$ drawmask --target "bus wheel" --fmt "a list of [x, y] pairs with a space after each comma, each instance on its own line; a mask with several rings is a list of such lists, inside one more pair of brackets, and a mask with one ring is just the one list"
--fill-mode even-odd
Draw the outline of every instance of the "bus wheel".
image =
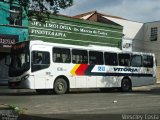
[[132, 91], [132, 85], [130, 79], [126, 78], [124, 78], [121, 83], [121, 91], [126, 92]]
[[54, 92], [57, 94], [65, 94], [67, 91], [67, 86], [68, 88], [67, 83], [63, 78], [59, 78], [57, 79], [56, 80], [54, 84]]

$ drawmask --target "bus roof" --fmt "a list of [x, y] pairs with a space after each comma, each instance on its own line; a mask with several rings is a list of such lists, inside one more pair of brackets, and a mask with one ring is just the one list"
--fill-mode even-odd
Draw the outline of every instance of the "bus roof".
[[82, 46], [78, 45], [72, 45], [66, 44], [56, 43], [46, 42], [39, 40], [31, 40], [30, 42], [31, 44], [40, 45], [46, 45], [51, 46], [62, 47], [66, 48], [64, 47], [68, 48], [79, 49], [91, 50], [104, 51], [109, 52], [124, 53], [128, 53], [137, 54], [141, 54], [154, 55], [154, 53], [140, 52], [132, 52], [122, 51], [121, 49], [114, 47], [105, 46], [95, 45]]
[[74, 48], [81, 49], [85, 49], [95, 50], [104, 51], [111, 51], [114, 52], [112, 51], [117, 52], [121, 52], [121, 50], [119, 48], [106, 46], [93, 45], [83, 46], [76, 45], [62, 44], [58, 43], [44, 42], [40, 40], [33, 40], [29, 42], [32, 44], [43, 45], [53, 46], [62, 47], [66, 48], [64, 47]]

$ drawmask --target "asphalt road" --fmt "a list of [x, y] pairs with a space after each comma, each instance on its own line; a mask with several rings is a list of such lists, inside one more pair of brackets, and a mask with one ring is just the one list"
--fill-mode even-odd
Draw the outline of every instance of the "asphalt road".
[[0, 104], [4, 104], [13, 105], [18, 107], [21, 109], [25, 108], [25, 114], [26, 115], [20, 116], [23, 118], [24, 116], [28, 119], [34, 118], [35, 120], [44, 119], [50, 120], [55, 119], [61, 120], [78, 119], [105, 119], [109, 117], [109, 118], [128, 119], [121, 115], [128, 115], [133, 114], [135, 115], [142, 114], [143, 120], [145, 120], [149, 119], [147, 115], [151, 115], [151, 120], [152, 120], [153, 116], [155, 120], [160, 119], [160, 85], [157, 86], [147, 87], [146, 87], [138, 89], [137, 88], [132, 92], [126, 93], [114, 91], [110, 92], [103, 93], [98, 91], [99, 90], [87, 91], [83, 91], [79, 92], [75, 91], [68, 94], [60, 95], [38, 95], [34, 92], [20, 92], [0, 93]]

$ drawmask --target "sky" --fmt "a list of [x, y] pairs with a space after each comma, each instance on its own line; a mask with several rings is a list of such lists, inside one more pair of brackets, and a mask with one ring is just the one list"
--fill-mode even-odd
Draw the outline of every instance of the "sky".
[[65, 15], [72, 16], [88, 12], [95, 11], [99, 12], [100, 13], [109, 15], [118, 16], [129, 20], [146, 23], [146, 22], [159, 21], [160, 21], [160, 0], [72, 0], [74, 1], [73, 6], [70, 7], [64, 10], [60, 10], [60, 12], [58, 13]]

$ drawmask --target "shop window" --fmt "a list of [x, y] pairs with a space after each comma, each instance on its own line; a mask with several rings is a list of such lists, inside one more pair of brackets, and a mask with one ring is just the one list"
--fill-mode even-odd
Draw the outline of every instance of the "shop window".
[[151, 27], [150, 40], [151, 41], [157, 41], [157, 37], [158, 29], [157, 27], [153, 27], [152, 29]]

